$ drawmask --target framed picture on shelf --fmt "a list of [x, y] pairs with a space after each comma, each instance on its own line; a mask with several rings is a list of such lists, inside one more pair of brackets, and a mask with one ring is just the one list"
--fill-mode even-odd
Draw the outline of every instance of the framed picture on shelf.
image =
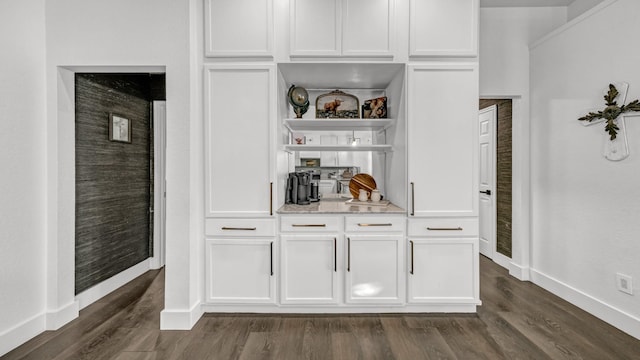
[[359, 118], [359, 101], [357, 97], [339, 90], [335, 90], [329, 93], [320, 95], [316, 98], [316, 118], [325, 118], [348, 119]]
[[109, 116], [109, 141], [120, 142], [131, 143], [131, 120], [128, 119], [122, 116], [110, 113]]
[[362, 118], [374, 119], [378, 119], [387, 118], [387, 97], [381, 97], [373, 99], [366, 100], [362, 107]]

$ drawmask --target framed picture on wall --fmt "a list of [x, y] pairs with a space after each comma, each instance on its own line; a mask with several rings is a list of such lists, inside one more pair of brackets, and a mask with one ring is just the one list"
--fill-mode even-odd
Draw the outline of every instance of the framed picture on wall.
[[131, 121], [125, 117], [111, 113], [109, 115], [109, 141], [131, 143]]

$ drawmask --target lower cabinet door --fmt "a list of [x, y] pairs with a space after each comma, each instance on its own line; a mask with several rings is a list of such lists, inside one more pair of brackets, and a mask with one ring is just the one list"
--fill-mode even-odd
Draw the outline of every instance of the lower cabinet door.
[[479, 302], [478, 240], [473, 238], [465, 239], [409, 239], [408, 271], [409, 303], [455, 304], [472, 304]]
[[275, 303], [275, 269], [276, 259], [275, 244], [273, 239], [206, 239], [206, 302], [211, 303]]
[[338, 304], [338, 273], [342, 271], [338, 266], [338, 245], [340, 241], [336, 235], [282, 235], [280, 239], [281, 243], [281, 304]]
[[403, 236], [383, 235], [347, 235], [346, 248], [346, 273], [346, 302], [361, 304], [400, 304], [404, 302], [404, 273], [403, 269], [404, 247]]

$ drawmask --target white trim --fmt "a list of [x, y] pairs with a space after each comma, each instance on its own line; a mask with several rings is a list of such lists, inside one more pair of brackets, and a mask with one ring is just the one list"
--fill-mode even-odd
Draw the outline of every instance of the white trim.
[[150, 267], [153, 269], [158, 269], [165, 265], [166, 219], [166, 101], [152, 101], [152, 117], [154, 137], [154, 144], [153, 148], [154, 156], [154, 162], [153, 166], [154, 172], [153, 224], [153, 252], [154, 256], [151, 259]]
[[75, 297], [77, 303], [79, 303], [79, 309], [83, 309], [88, 306], [117, 289], [145, 273], [151, 269], [151, 257], [137, 264], [82, 292]]
[[511, 261], [508, 265], [509, 274], [517, 279], [521, 281], [530, 281], [531, 277], [530, 274], [530, 268], [521, 266], [515, 262]]
[[492, 259], [491, 260], [498, 265], [506, 269], [510, 268], [511, 259], [508, 257], [500, 253], [496, 250], [494, 250]]
[[476, 300], [471, 300], [464, 303], [455, 304], [446, 299], [441, 303], [417, 304], [381, 305], [370, 306], [364, 305], [360, 305], [356, 307], [352, 306], [311, 305], [307, 306], [299, 305], [294, 306], [262, 305], [243, 305], [233, 304], [229, 305], [207, 304], [201, 305], [205, 313], [259, 313], [282, 314], [366, 314], [389, 313], [477, 313], [477, 306], [481, 306], [481, 302]]
[[553, 31], [541, 38], [542, 39], [537, 40], [530, 44], [529, 49], [530, 51], [551, 39], [554, 38], [592, 16], [598, 13], [619, 0], [605, 0], [599, 4]]
[[2, 356], [41, 333], [45, 330], [46, 314], [38, 314], [7, 330], [1, 333], [0, 334], [0, 356]]
[[78, 301], [74, 300], [74, 301], [60, 308], [56, 309], [52, 311], [50, 310], [45, 313], [45, 326], [46, 330], [56, 330], [60, 328], [69, 322], [79, 317], [79, 310], [80, 310]]
[[202, 316], [204, 312], [200, 301], [187, 310], [163, 310], [160, 314], [160, 330], [190, 330]]
[[554, 278], [535, 269], [531, 269], [531, 274], [532, 282], [550, 292], [608, 323], [636, 338], [640, 340], [640, 318], [636, 317], [598, 299], [584, 292]]

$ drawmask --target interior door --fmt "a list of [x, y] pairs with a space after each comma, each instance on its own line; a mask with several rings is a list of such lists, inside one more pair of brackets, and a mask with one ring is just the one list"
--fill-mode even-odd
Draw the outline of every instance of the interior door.
[[496, 133], [497, 109], [496, 105], [491, 106], [480, 110], [479, 117], [479, 152], [480, 156], [479, 195], [479, 218], [480, 222], [479, 231], [479, 249], [480, 253], [492, 259], [496, 248], [496, 221], [495, 186], [496, 178], [495, 169], [496, 149], [495, 145]]

